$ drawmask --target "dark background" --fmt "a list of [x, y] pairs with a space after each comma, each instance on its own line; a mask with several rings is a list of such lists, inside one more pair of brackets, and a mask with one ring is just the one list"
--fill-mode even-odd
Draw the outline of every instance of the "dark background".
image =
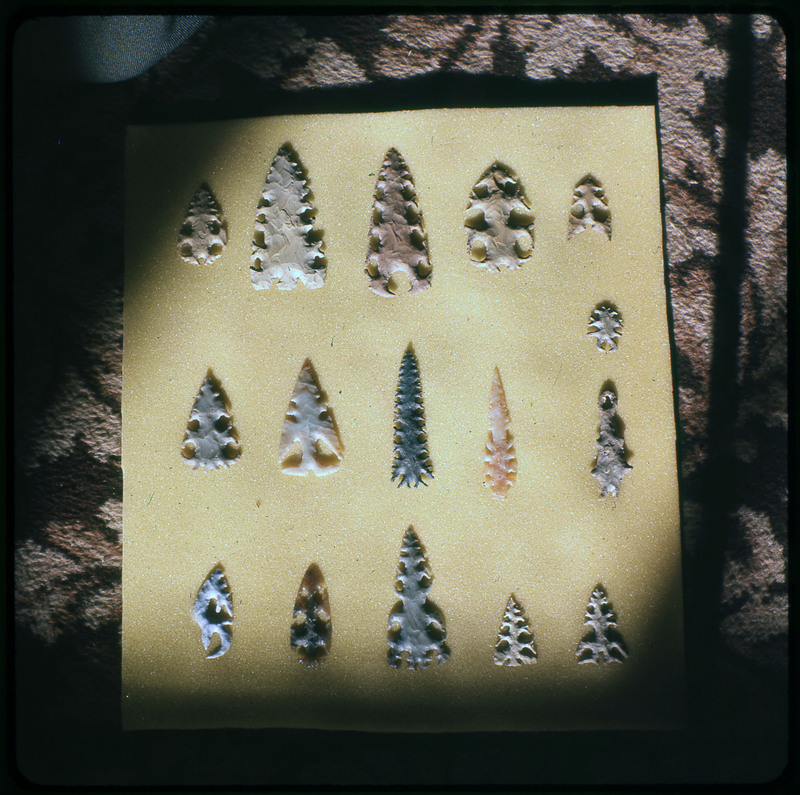
[[[563, 29], [563, 62], [541, 79], [524, 65], [538, 44], [520, 48], [515, 14], [495, 18], [458, 12], [424, 20], [417, 49], [390, 38], [384, 15], [334, 14], [327, 16], [215, 17], [148, 71], [119, 83], [88, 82], [71, 42], [71, 21], [12, 16], [8, 24], [10, 114], [6, 140], [13, 199], [8, 247], [13, 265], [10, 331], [15, 396], [9, 477], [13, 478], [14, 537], [8, 539], [17, 579], [9, 578], [9, 632], [13, 631], [8, 772], [14, 785], [153, 786], [295, 788], [439, 788], [525, 790], [552, 785], [660, 786], [668, 790], [718, 785], [731, 793], [759, 781], [758, 791], [786, 787], [797, 770], [788, 769], [790, 645], [785, 622], [769, 619], [770, 605], [780, 614], [789, 587], [779, 573], [789, 542], [787, 428], [748, 408], [787, 388], [786, 329], [786, 228], [753, 208], [751, 181], [765, 151], [786, 158], [785, 81], [777, 64], [786, 44], [778, 33], [755, 37], [749, 17], [657, 15], [650, 21], [623, 15], [581, 15], [581, 25], [604, 24], [620, 38], [592, 45], [574, 36], [575, 19], [551, 15], [549, 33]], [[120, 729], [120, 535], [113, 522], [98, 522], [99, 506], [122, 499], [119, 451], [97, 454], [90, 427], [119, 417], [124, 209], [125, 124], [207, 120], [283, 113], [473, 105], [656, 104], [660, 114], [674, 75], [659, 70], [672, 59], [686, 59], [686, 84], [702, 84], [706, 99], [691, 121], [704, 141], [717, 141], [722, 128], [726, 146], [710, 147], [723, 187], [714, 194], [708, 162], [688, 148], [682, 173], [664, 170], [665, 207], [697, 201], [692, 223], [718, 237], [718, 253], [684, 252], [666, 229], [676, 382], [698, 398], [677, 397], [683, 515], [689, 720], [685, 731], [410, 735], [288, 730], [222, 730], [123, 733]], [[702, 75], [681, 46], [698, 38], [729, 58], [724, 75]], [[773, 267], [758, 269], [747, 230], [761, 225], [775, 243]], [[332, 41], [364, 74], [357, 87], [324, 65]], [[741, 518], [743, 501], [768, 521], [778, 553], [762, 558], [765, 537]], [[483, 69], [470, 75], [464, 61], [487, 29], [494, 30]], [[725, 628], [748, 620], [754, 599], [767, 608], [751, 635]], [[687, 145], [661, 125], [662, 157]], [[741, 357], [754, 347], [773, 352], [770, 366]], [[620, 39], [635, 53], [628, 65], [614, 58]], [[37, 454], [49, 434], [58, 454]], [[774, 302], [783, 289], [783, 310]], [[92, 554], [104, 549], [102, 565]]]

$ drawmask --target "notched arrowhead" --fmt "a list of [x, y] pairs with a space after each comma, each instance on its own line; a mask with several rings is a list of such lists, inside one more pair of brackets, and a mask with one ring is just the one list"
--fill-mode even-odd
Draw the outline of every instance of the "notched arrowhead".
[[515, 270], [521, 267], [524, 260], [529, 259], [534, 247], [533, 227], [534, 218], [520, 181], [507, 166], [494, 162], [483, 174], [472, 190], [466, 212], [465, 222], [468, 232], [468, 255], [476, 266], [485, 268], [488, 272], [497, 272], [502, 269]]
[[282, 463], [282, 471], [287, 474], [304, 476], [309, 474], [324, 475], [335, 472], [342, 462], [343, 450], [332, 414], [326, 402], [311, 361], [306, 359], [299, 373], [285, 418], [279, 446], [279, 459]]
[[576, 655], [578, 663], [606, 664], [613, 662], [624, 662], [629, 655], [622, 637], [617, 628], [616, 618], [611, 604], [602, 585], [598, 584], [593, 590], [586, 609], [584, 624], [588, 628], [588, 632], [576, 649]]
[[589, 324], [590, 331], [586, 334], [596, 339], [597, 349], [603, 352], [616, 351], [618, 347], [616, 341], [622, 335], [623, 325], [619, 313], [612, 307], [608, 305], [599, 305], [593, 312]]
[[434, 665], [441, 665], [450, 657], [450, 650], [446, 640], [446, 630], [444, 617], [441, 611], [428, 597], [433, 577], [422, 543], [411, 525], [404, 535], [395, 582], [395, 592], [399, 598], [389, 615], [387, 628], [388, 646], [388, 662], [391, 667], [419, 671]]
[[586, 230], [593, 230], [600, 233], [610, 240], [611, 236], [611, 216], [605, 192], [599, 181], [592, 174], [587, 174], [576, 186], [573, 193], [573, 202], [570, 209], [569, 218], [568, 240]]
[[191, 202], [178, 236], [177, 245], [179, 254], [184, 261], [196, 265], [211, 264], [221, 256], [227, 244], [227, 224], [220, 208], [208, 185], [203, 182], [196, 192]]
[[597, 440], [597, 454], [596, 463], [591, 473], [597, 480], [601, 488], [600, 498], [604, 497], [609, 494], [614, 497], [618, 496], [621, 481], [625, 474], [633, 468], [627, 463], [624, 448], [624, 441], [621, 433], [617, 428], [616, 416], [617, 404], [617, 396], [613, 389], [607, 388], [602, 391], [599, 397], [599, 405], [601, 417], [600, 421], [599, 436]]
[[426, 481], [433, 478], [433, 467], [428, 450], [419, 366], [410, 343], [401, 362], [396, 395], [394, 431], [394, 460], [392, 470], [392, 481], [398, 480], [398, 487], [404, 483], [408, 486], [428, 485]]
[[493, 658], [496, 665], [513, 667], [526, 664], [532, 664], [537, 662], [537, 654], [532, 633], [530, 629], [529, 622], [522, 606], [512, 593], [506, 606], [495, 646]]
[[279, 149], [269, 170], [257, 210], [252, 248], [251, 282], [255, 289], [269, 289], [273, 284], [280, 290], [294, 289], [299, 282], [310, 288], [319, 288], [324, 284], [326, 269], [321, 237], [313, 228], [314, 213], [306, 174], [295, 151], [287, 142]]
[[484, 462], [484, 481], [497, 499], [504, 499], [511, 485], [515, 482], [517, 473], [517, 464], [513, 442], [510, 430], [510, 419], [505, 394], [500, 377], [499, 370], [495, 366], [490, 393], [489, 408], [489, 434], [486, 444]]
[[308, 568], [301, 582], [294, 606], [293, 619], [290, 635], [290, 645], [297, 652], [299, 661], [311, 668], [324, 663], [330, 651], [332, 632], [331, 615], [327, 591], [321, 569], [316, 563], [312, 563]]
[[[200, 588], [193, 607], [194, 618], [201, 630], [201, 640], [207, 652], [207, 659], [219, 658], [228, 651], [231, 645], [233, 613], [231, 589], [222, 567], [219, 563], [209, 574]], [[215, 646], [214, 641], [215, 634], [217, 642]]]
[[370, 289], [379, 296], [390, 297], [396, 295], [397, 275], [403, 275], [409, 282], [408, 294], [413, 295], [422, 292], [430, 287], [432, 270], [428, 255], [422, 215], [416, 201], [416, 192], [411, 175], [400, 153], [394, 147], [387, 151], [376, 185], [365, 267]]
[[226, 468], [239, 459], [241, 452], [228, 401], [219, 381], [209, 368], [192, 408], [181, 450], [183, 459], [196, 469], [212, 470]]

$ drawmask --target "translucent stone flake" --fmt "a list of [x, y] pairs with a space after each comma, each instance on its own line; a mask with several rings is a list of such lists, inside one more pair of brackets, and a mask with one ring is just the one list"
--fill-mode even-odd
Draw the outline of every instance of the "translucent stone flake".
[[307, 359], [300, 370], [286, 415], [279, 445], [279, 459], [284, 473], [303, 476], [308, 474], [325, 475], [336, 471], [341, 463], [343, 452], [333, 418], [324, 398], [311, 362]]
[[392, 469], [392, 481], [398, 480], [398, 487], [404, 482], [407, 487], [427, 484], [426, 479], [433, 479], [433, 468], [428, 452], [419, 368], [411, 344], [404, 353], [401, 364], [396, 395], [394, 431], [394, 461]]
[[388, 623], [388, 661], [390, 666], [418, 671], [445, 662], [451, 655], [446, 641], [446, 633], [444, 617], [439, 609], [428, 597], [432, 581], [432, 574], [422, 545], [413, 528], [409, 527], [403, 539], [394, 589], [399, 599], [390, 613]]
[[239, 459], [240, 450], [227, 399], [219, 382], [210, 370], [202, 384], [191, 411], [181, 451], [185, 461], [197, 469], [214, 470], [227, 467]]
[[587, 663], [604, 664], [612, 662], [623, 662], [628, 656], [622, 637], [618, 631], [616, 622], [612, 607], [601, 585], [597, 585], [591, 594], [585, 614], [584, 625], [589, 628], [588, 633], [579, 644], [576, 651], [576, 656], [579, 663]]
[[612, 389], [604, 389], [599, 396], [600, 419], [599, 436], [597, 440], [597, 453], [596, 464], [591, 473], [597, 480], [601, 488], [601, 498], [609, 494], [617, 498], [621, 481], [625, 474], [632, 468], [627, 462], [624, 450], [624, 441], [621, 434], [617, 429], [617, 425], [615, 417], [617, 408], [617, 397]]
[[[201, 630], [201, 638], [204, 648], [208, 652], [207, 659], [218, 658], [228, 651], [231, 645], [233, 612], [230, 586], [224, 574], [221, 566], [217, 566], [208, 576], [200, 588], [194, 604], [193, 612], [194, 618]], [[218, 645], [212, 646], [215, 634], [218, 640]]]
[[611, 216], [604, 190], [597, 179], [590, 174], [584, 177], [575, 187], [573, 195], [573, 201], [569, 215], [568, 240], [584, 230], [594, 230], [599, 232], [609, 239], [611, 238]]
[[268, 289], [274, 284], [281, 290], [295, 289], [298, 280], [308, 288], [320, 288], [324, 283], [326, 271], [321, 241], [313, 231], [313, 208], [309, 198], [310, 192], [304, 171], [296, 154], [286, 143], [277, 153], [266, 178], [256, 216], [252, 255], [251, 278], [254, 289]]
[[493, 658], [495, 664], [502, 666], [515, 666], [536, 663], [537, 659], [537, 654], [527, 618], [521, 605], [512, 593], [506, 606], [495, 646]]
[[211, 264], [221, 256], [227, 244], [227, 224], [213, 194], [207, 184], [203, 182], [196, 192], [191, 202], [185, 219], [179, 233], [177, 244], [179, 254], [184, 261], [196, 265]]
[[609, 306], [599, 306], [593, 312], [589, 324], [590, 330], [587, 335], [595, 338], [598, 350], [605, 352], [616, 351], [618, 346], [615, 340], [621, 336], [623, 327], [619, 314]]
[[294, 606], [293, 619], [290, 635], [290, 646], [297, 652], [299, 660], [307, 666], [314, 667], [324, 662], [330, 651], [332, 628], [328, 596], [322, 572], [316, 563], [311, 563], [302, 580]]
[[365, 270], [369, 281], [369, 288], [377, 295], [387, 297], [394, 296], [393, 283], [395, 274], [404, 274], [410, 281], [409, 295], [420, 293], [430, 287], [432, 271], [427, 252], [427, 244], [421, 212], [416, 202], [416, 193], [412, 178], [402, 157], [394, 147], [387, 152], [376, 185]]
[[510, 487], [516, 480], [517, 464], [510, 429], [510, 419], [505, 395], [500, 377], [499, 370], [495, 367], [490, 393], [488, 421], [489, 430], [484, 461], [484, 481], [497, 499], [504, 499]]
[[504, 268], [511, 270], [520, 268], [524, 260], [530, 257], [534, 246], [533, 235], [534, 218], [520, 182], [503, 166], [495, 162], [481, 177], [472, 190], [466, 212], [465, 225], [468, 230], [468, 255], [475, 264], [491, 272], [497, 272]]

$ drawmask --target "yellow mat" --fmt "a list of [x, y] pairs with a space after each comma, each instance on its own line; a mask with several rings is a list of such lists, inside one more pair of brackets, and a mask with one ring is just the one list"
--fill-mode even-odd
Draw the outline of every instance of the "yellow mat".
[[[125, 728], [263, 726], [415, 731], [507, 730], [676, 726], [683, 711], [683, 644], [679, 515], [670, 348], [666, 310], [656, 131], [653, 107], [553, 107], [294, 116], [128, 130], [123, 416], [124, 524], [123, 605], [123, 714]], [[256, 211], [271, 163], [286, 142], [303, 164], [325, 267], [325, 281], [318, 289], [254, 289], [250, 274]], [[431, 269], [429, 289], [386, 297], [371, 292], [365, 269], [376, 184], [388, 150], [400, 152], [413, 181]], [[533, 250], [518, 269], [492, 272], [469, 258], [465, 217], [474, 186], [495, 162], [517, 179], [533, 215]], [[396, 669], [388, 663], [387, 621], [399, 598], [394, 582], [403, 538], [411, 525], [423, 546], [432, 577], [427, 595], [444, 620], [449, 657], [422, 670]], [[291, 396], [305, 360], [310, 359], [341, 443], [341, 464], [330, 474], [295, 476], [284, 472], [277, 453]], [[416, 488], [392, 482], [395, 400], [401, 361], [410, 343], [417, 358], [432, 479]], [[209, 471], [191, 466], [181, 452], [194, 402], [210, 369], [225, 392], [240, 454], [229, 466]], [[307, 667], [289, 643], [294, 604], [303, 575], [314, 562], [325, 579], [331, 618], [330, 653], [322, 665]], [[205, 182], [226, 221], [226, 245], [215, 262], [198, 265], [182, 260], [177, 241], [193, 195]], [[484, 484], [490, 390], [497, 367], [508, 407], [517, 474], [504, 500]], [[202, 585], [218, 566], [229, 584], [232, 609], [230, 649], [209, 660], [193, 610]], [[601, 420], [598, 398], [605, 387], [613, 388], [626, 463], [618, 495], [602, 497], [593, 475]], [[595, 632], [584, 615], [595, 587], [601, 586], [613, 608], [624, 661], [578, 663], [578, 645]], [[515, 666], [495, 665], [495, 648], [507, 603], [512, 593], [527, 616], [537, 662]], [[574, 232], [575, 191], [590, 175], [600, 187], [610, 226]], [[612, 306], [623, 323], [615, 351], [600, 351], [590, 323], [596, 308]]]

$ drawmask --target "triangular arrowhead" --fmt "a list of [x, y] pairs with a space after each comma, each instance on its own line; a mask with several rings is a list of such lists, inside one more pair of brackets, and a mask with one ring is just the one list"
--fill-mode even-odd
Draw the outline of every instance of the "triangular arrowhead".
[[[336, 471], [341, 464], [343, 453], [342, 447], [331, 412], [325, 401], [317, 376], [310, 359], [306, 359], [299, 372], [286, 415], [279, 445], [279, 458], [282, 463], [282, 471], [287, 474], [300, 475], [325, 475]], [[293, 448], [299, 451], [292, 455]]]

